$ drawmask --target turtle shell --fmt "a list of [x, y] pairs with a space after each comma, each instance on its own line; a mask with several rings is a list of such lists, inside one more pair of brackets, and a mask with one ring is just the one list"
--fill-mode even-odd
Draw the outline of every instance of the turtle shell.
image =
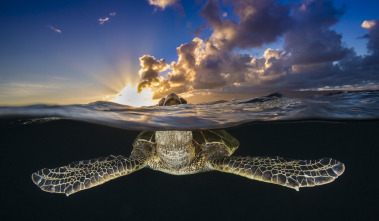
[[229, 156], [230, 155], [237, 149], [239, 145], [239, 141], [224, 130], [196, 130], [198, 131], [193, 131], [193, 140], [201, 146], [209, 145], [220, 144], [225, 146], [229, 152]]

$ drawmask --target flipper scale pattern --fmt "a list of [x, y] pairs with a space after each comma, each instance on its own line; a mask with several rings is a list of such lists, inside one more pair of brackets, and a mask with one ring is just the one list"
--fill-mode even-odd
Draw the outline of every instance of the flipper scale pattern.
[[88, 160], [73, 162], [66, 166], [60, 167], [53, 169], [42, 169], [32, 174], [32, 181], [43, 190], [48, 192], [59, 193], [63, 193], [68, 196], [79, 191], [93, 187], [118, 177], [125, 175], [127, 175], [144, 167], [146, 163], [144, 159], [140, 159], [138, 158], [132, 159], [122, 156], [112, 156]]
[[328, 183], [333, 181], [344, 172], [344, 164], [336, 160], [329, 158], [324, 158], [317, 160], [290, 160], [279, 157], [272, 158], [268, 157], [226, 157], [214, 159], [210, 161], [210, 168], [223, 172], [231, 173], [252, 179], [270, 183], [272, 183], [292, 188], [298, 191], [302, 187], [311, 187]]

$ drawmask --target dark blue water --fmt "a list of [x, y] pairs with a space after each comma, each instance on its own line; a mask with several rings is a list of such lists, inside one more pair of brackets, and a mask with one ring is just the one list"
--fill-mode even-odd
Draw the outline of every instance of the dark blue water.
[[[2, 115], [0, 121], [1, 173], [1, 199], [0, 216], [2, 220], [254, 220], [378, 220], [379, 181], [376, 175], [378, 170], [379, 143], [378, 96], [377, 92], [359, 92], [359, 94], [343, 93], [302, 98], [293, 98], [278, 94], [270, 96], [237, 101], [218, 102], [225, 114], [236, 113], [234, 120], [211, 120], [210, 115], [201, 112], [201, 105], [210, 106], [215, 104], [202, 104], [174, 109], [151, 107], [144, 108], [140, 115], [147, 115], [154, 119], [150, 123], [163, 123], [156, 127], [163, 129], [177, 128], [180, 122], [184, 129], [189, 129], [184, 125], [197, 125], [192, 120], [197, 119], [199, 124], [206, 128], [227, 128], [228, 132], [240, 141], [240, 146], [234, 155], [243, 156], [279, 156], [297, 159], [317, 159], [325, 157], [331, 157], [344, 163], [346, 167], [344, 174], [332, 183], [312, 188], [302, 188], [299, 192], [280, 186], [251, 180], [231, 174], [212, 172], [181, 176], [175, 176], [148, 169], [143, 169], [134, 173], [67, 197], [62, 194], [53, 194], [41, 191], [32, 181], [30, 177], [32, 173], [42, 168], [54, 168], [75, 161], [113, 155], [129, 155], [132, 148], [132, 142], [140, 132], [141, 122], [135, 124], [136, 128], [125, 123], [136, 122], [137, 110], [141, 109], [106, 103], [95, 103], [87, 105], [57, 106], [39, 106], [11, 108], [0, 108]], [[240, 113], [249, 113], [253, 120], [247, 121]], [[128, 116], [121, 120], [117, 118], [124, 113]], [[98, 113], [101, 121], [97, 121], [94, 113]], [[192, 113], [196, 111], [200, 113], [198, 118]], [[91, 116], [91, 119], [82, 119], [83, 116]], [[101, 118], [106, 115], [112, 118]], [[214, 116], [219, 119], [225, 116]], [[80, 112], [84, 114], [77, 117]]]

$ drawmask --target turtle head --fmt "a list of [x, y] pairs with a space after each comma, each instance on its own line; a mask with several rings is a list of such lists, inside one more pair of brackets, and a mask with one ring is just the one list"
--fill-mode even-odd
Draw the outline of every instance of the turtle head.
[[187, 104], [187, 101], [184, 99], [180, 97], [176, 94], [174, 93], [168, 94], [166, 98], [163, 98], [159, 101], [158, 106], [167, 106], [181, 104]]

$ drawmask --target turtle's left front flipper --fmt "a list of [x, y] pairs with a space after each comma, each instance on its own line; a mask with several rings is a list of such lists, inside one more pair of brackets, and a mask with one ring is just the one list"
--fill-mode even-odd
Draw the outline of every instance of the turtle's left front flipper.
[[214, 159], [209, 162], [211, 169], [217, 170], [223, 172], [231, 173], [252, 179], [284, 186], [295, 189], [298, 191], [300, 187], [311, 187], [328, 183], [333, 181], [344, 172], [344, 164], [333, 159], [329, 158], [325, 158], [317, 160], [289, 160], [279, 157], [274, 158], [264, 157], [232, 157], [226, 157]]
[[32, 174], [32, 179], [35, 184], [45, 191], [53, 193], [65, 193], [67, 196], [82, 190], [90, 188], [121, 176], [127, 175], [140, 169], [146, 165], [146, 157], [136, 157], [112, 156], [111, 156], [89, 160], [80, 161], [74, 162], [68, 165], [52, 169], [42, 169]]

